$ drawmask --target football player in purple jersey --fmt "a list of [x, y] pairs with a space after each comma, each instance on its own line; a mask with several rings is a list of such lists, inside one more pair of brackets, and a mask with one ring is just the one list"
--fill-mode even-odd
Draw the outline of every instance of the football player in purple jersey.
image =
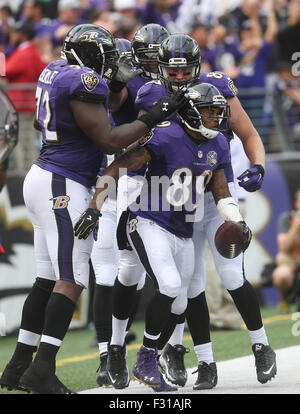
[[[30, 213], [34, 229], [34, 245], [37, 269], [37, 278], [24, 304], [20, 329], [16, 349], [1, 378], [0, 385], [12, 389], [24, 389], [35, 393], [58, 394], [72, 393], [55, 375], [57, 353], [69, 326], [78, 299], [83, 289], [88, 286], [89, 268], [89, 259], [93, 242], [92, 237], [86, 240], [74, 238], [73, 225], [89, 204], [91, 196], [91, 188], [95, 183], [104, 153], [112, 154], [134, 142], [158, 123], [171, 116], [184, 101], [183, 92], [171, 98], [167, 97], [155, 106], [150, 116], [143, 116], [133, 122], [112, 128], [107, 112], [108, 90], [105, 78], [125, 81], [126, 68], [120, 62], [117, 67], [118, 55], [114, 39], [108, 31], [96, 25], [86, 24], [73, 27], [66, 36], [63, 48], [63, 55], [65, 59], [52, 62], [44, 69], [39, 78], [36, 93], [36, 108], [35, 127], [42, 132], [43, 142], [39, 157], [26, 176], [23, 189], [25, 203]], [[91, 210], [87, 219], [97, 219], [98, 213]], [[37, 351], [36, 357], [32, 363], [33, 354]], [[130, 78], [137, 74], [130, 71]], [[167, 111], [161, 111], [167, 106]]]
[[[110, 382], [117, 389], [125, 388], [129, 383], [129, 374], [126, 364], [125, 332], [137, 284], [141, 275], [139, 268], [141, 264], [157, 288], [146, 309], [144, 338], [133, 371], [134, 377], [141, 382], [154, 388], [160, 388], [163, 377], [157, 366], [157, 344], [161, 331], [171, 312], [180, 315], [184, 312], [187, 304], [187, 293], [194, 271], [193, 222], [201, 218], [201, 208], [205, 187], [209, 185], [219, 212], [223, 219], [241, 222], [245, 233], [244, 251], [251, 241], [251, 232], [245, 223], [229, 191], [224, 170], [230, 159], [228, 140], [218, 131], [219, 123], [228, 116], [228, 106], [225, 99], [213, 85], [206, 83], [193, 86], [188, 91], [189, 101], [180, 111], [180, 123], [167, 121], [160, 124], [147, 135], [110, 165], [99, 180], [90, 208], [101, 211], [104, 200], [109, 191], [109, 182], [114, 183], [118, 180], [121, 169], [130, 171], [140, 168], [144, 163], [148, 165], [144, 183], [140, 196], [122, 214], [118, 227], [118, 241], [120, 252], [120, 261], [125, 260], [131, 267], [131, 272], [123, 271], [121, 266], [114, 288], [113, 334], [108, 350], [107, 370]], [[91, 233], [95, 224], [87, 223], [83, 216], [75, 225], [75, 234], [80, 238], [85, 238]]]
[[[212, 251], [216, 269], [224, 285], [229, 292], [248, 329], [254, 354], [258, 381], [264, 383], [276, 375], [275, 353], [269, 345], [266, 333], [262, 321], [258, 300], [252, 286], [246, 279], [244, 272], [242, 255], [230, 260], [223, 258], [217, 251], [214, 244], [214, 236], [217, 228], [223, 223], [215, 207], [211, 191], [206, 191], [204, 199], [204, 217], [201, 222], [195, 223], [193, 237], [196, 253], [195, 272], [188, 293], [188, 306], [186, 312], [186, 317], [193, 340], [194, 348], [198, 361], [198, 377], [193, 389], [213, 388], [217, 383], [217, 371], [213, 356], [209, 327], [209, 315], [205, 295], [205, 244], [207, 239]], [[138, 91], [136, 102], [141, 111], [148, 111], [151, 107], [167, 90], [172, 91], [182, 87], [205, 82], [209, 82], [216, 86], [227, 100], [231, 115], [227, 126], [223, 121], [219, 128], [230, 141], [232, 137], [232, 131], [241, 139], [246, 154], [253, 165], [238, 177], [239, 183], [245, 190], [252, 192], [257, 190], [261, 187], [264, 173], [265, 153], [262, 142], [251, 121], [242, 107], [236, 95], [237, 91], [232, 80], [221, 72], [200, 72], [201, 57], [199, 48], [195, 40], [186, 35], [177, 34], [171, 36], [163, 42], [159, 50], [158, 59], [159, 81], [149, 82]], [[161, 357], [160, 362], [165, 371], [167, 378], [175, 384], [183, 386], [186, 382], [187, 376], [184, 366], [184, 356], [186, 349], [182, 345], [182, 340], [184, 325], [184, 316], [171, 315], [166, 328], [163, 332], [159, 341], [159, 349], [163, 348], [164, 344], [168, 339], [175, 323], [179, 323]], [[232, 197], [237, 201], [231, 164], [229, 162], [225, 171]], [[175, 114], [172, 119], [177, 119]]]
[[[128, 177], [123, 177], [118, 184], [118, 200], [110, 198], [106, 200], [100, 220], [98, 239], [94, 244], [91, 258], [96, 280], [93, 299], [94, 319], [100, 356], [100, 364], [97, 377], [98, 386], [109, 386], [106, 370], [107, 360], [107, 347], [111, 337], [112, 329], [112, 302], [113, 288], [119, 265], [119, 257], [116, 236], [117, 219], [122, 211], [116, 211], [128, 206], [121, 206], [123, 199], [135, 197], [140, 190], [140, 184], [133, 176], [144, 176], [146, 166], [138, 171], [131, 172]], [[157, 56], [158, 48], [163, 40], [170, 35], [165, 28], [157, 24], [149, 24], [142, 27], [134, 34], [132, 43], [125, 39], [116, 39], [116, 45], [120, 56], [119, 60], [123, 65], [128, 64], [129, 76], [139, 74], [126, 83], [114, 80], [109, 83], [109, 104], [110, 110], [109, 114], [112, 124], [117, 126], [137, 119], [138, 111], [135, 105], [135, 100], [138, 89], [148, 81], [157, 78]], [[138, 306], [144, 284], [145, 275], [143, 270], [144, 277], [139, 282], [135, 300], [135, 311]], [[165, 383], [161, 385], [160, 391], [168, 391], [175, 388]], [[134, 310], [126, 329], [129, 330], [135, 312]], [[132, 71], [132, 63], [136, 69]]]
[[137, 109], [134, 104], [138, 89], [147, 82], [152, 79], [157, 79], [157, 58], [158, 48], [163, 40], [169, 36], [168, 31], [163, 27], [157, 24], [148, 24], [140, 28], [134, 35], [131, 44], [131, 56], [124, 57], [123, 60], [128, 62], [129, 73], [133, 66], [136, 69], [131, 73], [135, 74], [135, 71], [140, 75], [132, 77], [132, 80], [128, 81], [128, 74], [126, 73], [125, 82], [114, 79], [109, 83], [109, 108], [116, 123], [119, 125], [136, 119], [138, 115]]

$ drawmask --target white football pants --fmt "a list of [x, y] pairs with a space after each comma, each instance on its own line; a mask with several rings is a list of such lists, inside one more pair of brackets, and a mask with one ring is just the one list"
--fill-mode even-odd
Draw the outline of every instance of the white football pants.
[[[141, 185], [136, 179], [126, 176], [122, 176], [118, 182], [117, 200], [111, 198], [107, 198], [101, 210], [102, 215], [99, 221], [99, 227], [97, 240], [94, 244], [91, 257], [97, 285], [113, 286], [118, 272], [120, 260], [116, 234], [118, 221], [122, 212], [127, 209], [127, 207], [131, 202], [135, 201], [141, 190]], [[140, 266], [141, 276], [138, 287], [138, 290], [144, 286], [145, 278], [145, 274], [144, 269]]]
[[90, 190], [83, 185], [54, 173], [42, 169], [36, 165], [33, 165], [25, 178], [23, 186], [23, 194], [25, 203], [30, 215], [34, 230], [34, 248], [36, 263], [37, 277], [53, 280], [62, 280], [72, 282], [87, 288], [89, 280], [89, 260], [93, 244], [93, 236], [91, 235], [85, 240], [80, 240], [74, 236], [73, 228], [80, 216], [89, 206], [92, 194]]
[[191, 280], [194, 270], [194, 249], [192, 239], [186, 239], [180, 238], [169, 232], [150, 220], [130, 214], [126, 227], [127, 237], [134, 251], [124, 250], [120, 251], [120, 268], [118, 278], [121, 283], [126, 286], [131, 286], [138, 283], [141, 272], [141, 262], [146, 272], [151, 278], [156, 288], [163, 294], [172, 298], [176, 298], [172, 305], [172, 313], [180, 314], [185, 311], [187, 304], [187, 290]]

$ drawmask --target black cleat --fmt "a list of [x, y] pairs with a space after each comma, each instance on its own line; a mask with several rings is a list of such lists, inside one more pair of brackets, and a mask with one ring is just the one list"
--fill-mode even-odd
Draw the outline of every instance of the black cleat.
[[100, 387], [105, 386], [110, 386], [110, 384], [107, 373], [107, 362], [108, 354], [107, 352], [100, 354], [100, 365], [97, 371], [98, 372], [99, 372], [97, 379], [97, 382]]
[[197, 370], [193, 372], [193, 374], [197, 372], [198, 372], [198, 377], [193, 387], [194, 390], [211, 389], [217, 385], [217, 371], [216, 364], [215, 362], [208, 364], [204, 361], [200, 361], [198, 365], [198, 369]]
[[6, 366], [3, 372], [0, 380], [0, 384], [1, 388], [5, 388], [10, 391], [15, 390], [17, 390], [26, 391], [20, 386], [19, 381], [20, 379], [23, 374], [29, 366], [31, 364], [31, 360], [23, 361], [15, 361], [11, 360]]
[[66, 387], [57, 377], [55, 373], [51, 372], [38, 364], [35, 364], [34, 361], [24, 373], [20, 379], [20, 386], [25, 390], [32, 393], [37, 394], [77, 394]]
[[176, 345], [172, 346], [169, 344], [167, 344], [164, 351], [159, 358], [159, 363], [162, 368], [163, 369], [168, 380], [175, 384], [183, 387], [187, 381], [187, 372], [184, 365], [184, 355], [190, 351], [182, 345]]
[[108, 379], [110, 383], [114, 388], [118, 389], [122, 389], [128, 387], [130, 380], [129, 372], [126, 363], [126, 346], [113, 345], [109, 345], [108, 348], [107, 369], [107, 373]]
[[252, 346], [252, 348], [255, 358], [255, 363], [258, 381], [263, 384], [270, 380], [275, 376], [277, 372], [276, 359], [276, 355], [272, 348], [268, 345], [264, 345], [260, 343], [257, 343]]

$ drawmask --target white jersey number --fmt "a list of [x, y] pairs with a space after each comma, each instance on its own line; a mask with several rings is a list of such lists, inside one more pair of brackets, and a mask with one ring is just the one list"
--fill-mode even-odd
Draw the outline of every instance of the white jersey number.
[[186, 222], [194, 222], [199, 221], [203, 218], [204, 208], [204, 190], [212, 176], [212, 170], [205, 170], [201, 175], [196, 177], [196, 188], [197, 200], [196, 204], [192, 204], [192, 187], [193, 173], [189, 168], [185, 167], [174, 170], [170, 180], [170, 185], [166, 193], [166, 197], [169, 204], [173, 206], [177, 210], [181, 210], [184, 205], [185, 210], [192, 212], [196, 210], [195, 214], [186, 214]]
[[38, 86], [36, 90], [36, 97], [35, 95], [36, 103], [36, 119], [39, 119], [40, 109], [41, 104], [45, 107], [46, 113], [45, 119], [43, 121], [43, 127], [45, 131], [46, 140], [49, 142], [56, 142], [58, 141], [57, 132], [49, 129], [50, 124], [52, 117], [52, 109], [50, 105], [50, 102], [49, 93], [47, 89], [44, 90], [42, 87]]

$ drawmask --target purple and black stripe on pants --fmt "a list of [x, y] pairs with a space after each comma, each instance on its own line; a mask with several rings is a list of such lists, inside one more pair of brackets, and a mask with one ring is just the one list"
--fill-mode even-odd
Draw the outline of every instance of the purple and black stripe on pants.
[[[71, 282], [75, 283], [73, 267], [73, 258], [74, 234], [72, 221], [70, 217], [69, 212], [66, 205], [66, 207], [53, 209], [54, 211], [57, 226], [58, 236], [58, 263], [60, 278], [62, 280]], [[52, 191], [53, 199], [62, 196], [66, 196], [67, 192], [66, 189], [66, 178], [56, 173], [52, 173]]]

